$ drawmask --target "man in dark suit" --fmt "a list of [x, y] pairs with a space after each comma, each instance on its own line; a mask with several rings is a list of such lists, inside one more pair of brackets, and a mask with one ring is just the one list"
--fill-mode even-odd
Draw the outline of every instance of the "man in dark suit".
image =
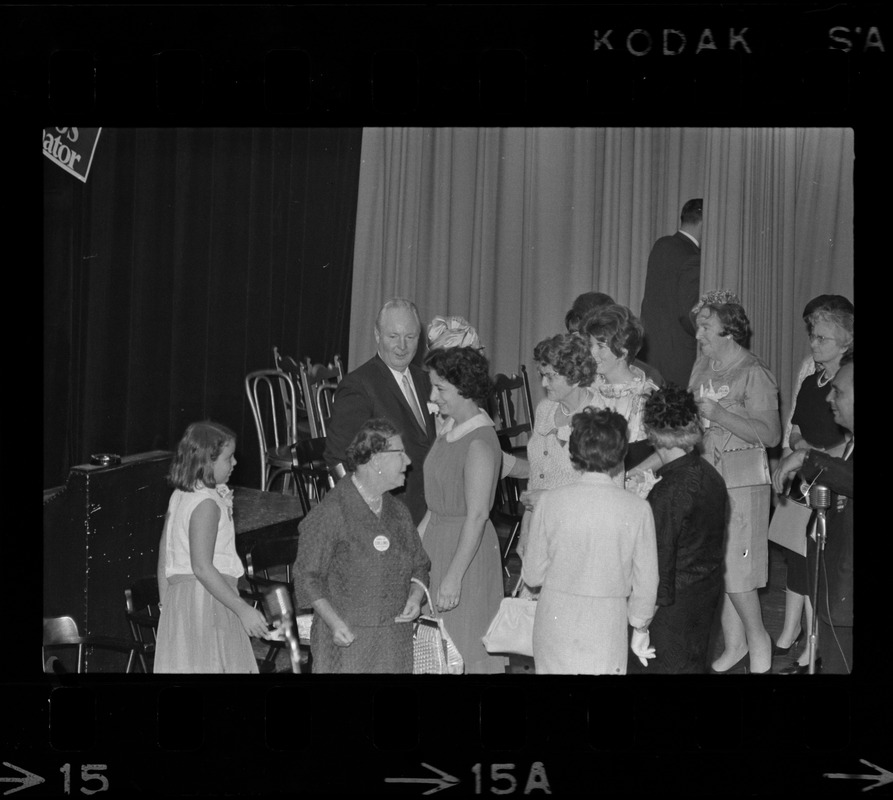
[[696, 198], [684, 203], [680, 228], [675, 234], [657, 239], [648, 258], [645, 288], [640, 317], [645, 330], [644, 360], [660, 372], [665, 380], [686, 387], [697, 352], [693, 326], [689, 313], [699, 299], [700, 277], [700, 246], [702, 227], [702, 198]]
[[427, 510], [424, 495], [423, 462], [436, 436], [434, 417], [426, 408], [431, 389], [427, 373], [411, 363], [417, 351], [421, 329], [420, 319], [415, 304], [402, 298], [394, 298], [385, 303], [378, 315], [374, 332], [377, 345], [377, 354], [344, 377], [335, 393], [331, 420], [327, 426], [325, 460], [332, 474], [338, 477], [344, 474], [343, 464], [348, 446], [364, 422], [373, 417], [384, 417], [400, 430], [406, 452], [412, 462], [406, 473], [405, 489], [393, 492], [406, 503], [416, 524], [421, 521]]
[[[853, 458], [854, 438], [850, 438], [841, 458], [833, 457], [818, 449], [796, 450], [779, 464], [780, 482], [800, 471], [805, 480], [826, 486], [831, 490], [831, 502], [826, 514], [826, 540], [823, 557], [825, 567], [819, 569], [819, 591], [816, 607], [818, 614], [818, 641], [821, 653], [821, 672], [849, 673], [853, 666]], [[843, 357], [840, 368], [833, 379], [828, 400], [836, 422], [852, 433], [854, 428], [854, 362], [852, 355]], [[807, 541], [807, 555], [809, 567], [810, 595], [814, 597], [817, 545], [810, 537]], [[806, 672], [809, 668], [793, 666], [789, 672]]]

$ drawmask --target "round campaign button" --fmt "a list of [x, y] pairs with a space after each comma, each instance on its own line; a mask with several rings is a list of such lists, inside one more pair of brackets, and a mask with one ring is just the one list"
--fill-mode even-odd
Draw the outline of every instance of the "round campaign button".
[[390, 544], [389, 539], [383, 535], [379, 535], [373, 540], [373, 545], [377, 551], [384, 552], [389, 548]]

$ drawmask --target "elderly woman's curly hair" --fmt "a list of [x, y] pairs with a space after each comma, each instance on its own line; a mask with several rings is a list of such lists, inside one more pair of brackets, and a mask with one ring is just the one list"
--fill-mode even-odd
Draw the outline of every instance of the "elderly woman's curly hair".
[[622, 462], [626, 455], [628, 443], [627, 432], [627, 421], [622, 415], [609, 409], [599, 409], [587, 407], [572, 417], [569, 444], [570, 461], [576, 470], [586, 472], [609, 472]]
[[373, 418], [365, 422], [347, 448], [345, 461], [347, 470], [354, 473], [358, 466], [368, 463], [373, 456], [388, 449], [389, 439], [401, 434], [389, 420], [382, 418]]
[[578, 333], [567, 333], [553, 336], [538, 343], [534, 350], [534, 358], [537, 363], [550, 366], [572, 386], [589, 386], [596, 377], [597, 365], [592, 355], [587, 341]]
[[628, 364], [632, 363], [641, 348], [644, 337], [644, 329], [640, 321], [627, 307], [618, 304], [614, 304], [596, 310], [583, 321], [581, 328], [591, 339], [605, 342], [616, 357], [625, 359]]
[[645, 402], [644, 408], [643, 421], [650, 443], [657, 449], [670, 449], [678, 447], [689, 453], [698, 445], [703, 435], [699, 411], [693, 393], [689, 390], [670, 382], [650, 395]]
[[729, 336], [738, 344], [746, 347], [750, 332], [750, 322], [742, 306], [736, 303], [707, 303], [701, 308], [709, 310], [711, 316], [716, 316], [721, 326], [720, 335]]
[[425, 367], [434, 371], [442, 378], [455, 387], [463, 398], [474, 400], [480, 406], [484, 406], [487, 398], [493, 390], [493, 382], [489, 374], [489, 362], [479, 351], [471, 347], [457, 347], [453, 348], [432, 350], [425, 359]]
[[833, 309], [825, 307], [819, 307], [806, 318], [807, 332], [812, 335], [816, 323], [823, 322], [837, 326], [843, 331], [843, 338], [837, 337], [839, 346], [845, 347], [845, 353], [852, 353], [854, 349], [854, 312], [842, 309]]

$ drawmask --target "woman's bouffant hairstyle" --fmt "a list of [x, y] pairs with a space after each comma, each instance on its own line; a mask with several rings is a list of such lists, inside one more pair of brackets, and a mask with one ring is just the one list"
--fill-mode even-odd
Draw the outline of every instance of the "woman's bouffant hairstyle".
[[837, 343], [846, 348], [845, 352], [851, 353], [854, 349], [854, 312], [841, 309], [834, 309], [826, 307], [819, 307], [806, 318], [807, 332], [812, 335], [816, 322], [824, 322], [836, 325], [845, 332], [845, 341]]
[[236, 441], [236, 434], [224, 425], [210, 421], [192, 423], [186, 430], [178, 445], [170, 466], [167, 480], [171, 487], [185, 491], [194, 491], [201, 484], [212, 489], [216, 485], [213, 473], [213, 464], [227, 444]]
[[374, 455], [388, 449], [389, 439], [401, 434], [389, 420], [382, 418], [374, 418], [365, 422], [346, 449], [345, 465], [348, 472], [355, 472], [358, 466], [368, 463]]
[[462, 397], [474, 401], [480, 406], [484, 406], [493, 388], [493, 382], [489, 374], [489, 361], [477, 350], [470, 347], [459, 347], [431, 351], [425, 359], [425, 367], [434, 371], [442, 378], [454, 386]]
[[548, 338], [538, 343], [534, 350], [534, 358], [537, 363], [551, 366], [573, 386], [589, 386], [596, 377], [597, 366], [587, 342], [582, 336], [576, 333], [565, 333]]
[[615, 356], [624, 358], [628, 364], [634, 360], [643, 343], [644, 331], [642, 324], [627, 307], [617, 304], [613, 304], [593, 312], [583, 323], [583, 329], [588, 336], [598, 341], [604, 341]]
[[692, 392], [671, 382], [653, 392], [647, 399], [644, 406], [643, 423], [650, 442], [654, 447], [669, 449], [679, 446], [687, 453], [692, 451], [702, 440], [703, 434], [699, 411]]
[[613, 298], [606, 294], [598, 292], [588, 292], [580, 295], [576, 298], [571, 308], [565, 316], [565, 325], [568, 332], [576, 332], [580, 331], [582, 323], [588, 315], [592, 313], [595, 309], [614, 304]]
[[734, 303], [718, 304], [706, 303], [701, 310], [707, 309], [711, 312], [711, 316], [716, 316], [722, 327], [720, 334], [730, 336], [738, 345], [746, 346], [750, 333], [750, 322], [742, 306]]
[[609, 472], [622, 462], [627, 452], [627, 421], [622, 415], [612, 410], [588, 407], [573, 416], [571, 423], [572, 428], [569, 441], [570, 460], [576, 470], [586, 472]]

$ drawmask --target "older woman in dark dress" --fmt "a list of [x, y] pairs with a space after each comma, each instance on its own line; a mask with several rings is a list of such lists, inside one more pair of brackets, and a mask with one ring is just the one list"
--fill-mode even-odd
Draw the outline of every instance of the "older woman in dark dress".
[[727, 491], [722, 476], [701, 457], [697, 448], [703, 436], [698, 407], [690, 391], [671, 384], [653, 393], [645, 402], [643, 422], [649, 439], [662, 464], [655, 474], [659, 479], [648, 496], [655, 522], [659, 576], [656, 613], [650, 625], [650, 640], [657, 654], [646, 671], [641, 669], [637, 659], [629, 658], [629, 672], [695, 674], [708, 672], [707, 653], [712, 621], [723, 586], [724, 540], [727, 510]]
[[314, 673], [411, 673], [413, 668], [412, 621], [419, 615], [423, 589], [410, 581], [414, 578], [428, 584], [430, 562], [407, 507], [389, 491], [402, 485], [409, 462], [399, 432], [385, 419], [373, 419], [365, 423], [347, 449], [347, 467], [351, 478], [341, 480], [299, 525], [300, 539], [294, 570], [295, 598], [297, 607], [313, 607], [315, 614], [311, 637]]

